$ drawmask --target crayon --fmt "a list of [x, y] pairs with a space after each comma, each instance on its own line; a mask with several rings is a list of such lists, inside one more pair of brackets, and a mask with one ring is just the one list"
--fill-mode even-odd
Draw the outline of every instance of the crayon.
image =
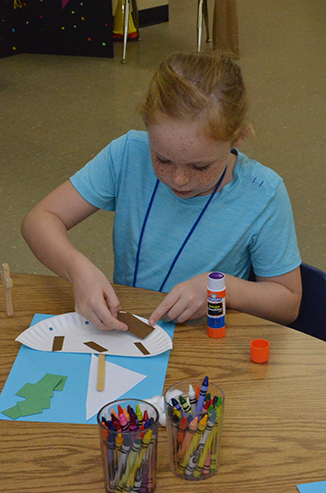
[[136, 421], [136, 416], [135, 414], [131, 414], [129, 426], [129, 431], [132, 432], [137, 431], [138, 429], [138, 425]]
[[181, 406], [182, 406], [184, 412], [189, 413], [193, 412], [189, 404], [186, 399], [182, 396], [179, 397], [179, 398]]
[[128, 431], [129, 430], [128, 425], [127, 419], [125, 418], [124, 414], [120, 414], [120, 421], [121, 431], [124, 432]]
[[120, 432], [122, 431], [120, 423], [120, 420], [116, 417], [113, 415], [112, 416], [112, 422], [116, 430], [116, 431]]
[[184, 455], [191, 441], [191, 440], [197, 429], [198, 421], [198, 417], [195, 417], [191, 422], [185, 432], [185, 435], [182, 443], [181, 446], [178, 451], [178, 459], [182, 458]]
[[154, 477], [155, 473], [154, 462], [155, 459], [154, 454], [155, 453], [154, 448], [154, 440], [152, 436], [152, 438], [148, 448], [148, 481], [147, 485], [148, 491], [152, 492], [154, 485]]
[[180, 447], [183, 441], [185, 434], [185, 433], [188, 423], [187, 419], [188, 418], [184, 417], [182, 418], [177, 431], [177, 437], [176, 439], [178, 447]]
[[193, 385], [189, 385], [188, 395], [189, 401], [190, 406], [193, 412], [196, 412], [196, 405], [197, 403], [196, 394], [192, 386]]
[[108, 437], [107, 442], [107, 453], [108, 465], [108, 469], [109, 479], [110, 477], [112, 481], [114, 477], [114, 462], [115, 442], [115, 436], [112, 432]]
[[180, 403], [179, 402], [176, 398], [172, 398], [171, 401], [172, 406], [181, 413], [182, 412], [182, 408]]
[[196, 449], [200, 439], [200, 437], [206, 427], [208, 417], [206, 413], [203, 418], [200, 421], [197, 429], [195, 434], [193, 435], [189, 444], [179, 465], [179, 471], [178, 469], [179, 474], [184, 474], [191, 455], [195, 450]]
[[193, 473], [193, 477], [199, 478], [202, 475], [206, 460], [208, 454], [210, 454], [210, 451], [213, 440], [215, 437], [215, 428], [214, 425], [207, 439], [203, 449], [201, 451], [200, 456], [196, 465], [195, 469]]
[[[150, 443], [152, 439], [152, 430], [148, 430], [144, 436], [142, 441], [140, 450], [137, 457], [136, 458], [134, 465], [130, 474], [127, 483], [127, 487], [130, 489], [134, 487], [134, 484], [136, 480], [137, 474], [138, 472], [142, 470], [144, 466], [148, 463], [147, 462], [144, 458], [147, 452]], [[141, 480], [139, 484], [139, 490], [141, 485], [141, 484]]]
[[141, 427], [143, 423], [143, 415], [140, 408], [138, 404], [136, 406], [136, 414], [138, 421], [139, 427]]
[[203, 475], [209, 475], [210, 473], [211, 454], [211, 451], [209, 451], [206, 458], [203, 470]]
[[120, 433], [118, 433], [115, 442], [115, 464], [119, 463], [118, 462], [120, 452], [122, 447], [123, 441], [123, 435]]
[[142, 441], [140, 439], [136, 438], [135, 442], [134, 442], [130, 451], [127, 458], [125, 471], [116, 485], [115, 490], [116, 493], [123, 491], [123, 487], [124, 487], [129, 477], [129, 475], [132, 469], [138, 453], [141, 447], [141, 445]]
[[199, 397], [200, 391], [200, 387], [197, 383], [196, 388], [196, 400], [197, 402]]
[[128, 411], [127, 412], [126, 408], [123, 408], [123, 414], [125, 417], [128, 425], [129, 427], [130, 419], [130, 415]]
[[117, 470], [115, 476], [114, 481], [115, 485], [119, 480], [124, 472], [132, 440], [130, 435], [129, 434], [125, 434], [123, 438], [123, 443], [121, 448]]
[[143, 493], [147, 493], [148, 475], [148, 466], [147, 466], [144, 474], [142, 479], [140, 492]]
[[201, 452], [203, 449], [205, 445], [207, 439], [215, 423], [216, 415], [216, 413], [214, 413], [210, 416], [208, 416], [207, 423], [206, 427], [203, 433], [201, 434], [199, 442], [197, 448], [189, 461], [189, 465], [188, 463], [185, 473], [185, 474], [189, 476], [192, 475], [198, 462]]
[[198, 413], [202, 412], [202, 410], [206, 394], [208, 387], [208, 376], [206, 376], [201, 386], [196, 408], [196, 413]]

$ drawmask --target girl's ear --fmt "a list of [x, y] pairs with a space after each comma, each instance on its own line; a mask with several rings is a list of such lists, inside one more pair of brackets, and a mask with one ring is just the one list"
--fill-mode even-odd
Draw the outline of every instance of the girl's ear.
[[254, 130], [252, 126], [253, 125], [248, 124], [245, 128], [241, 133], [238, 138], [234, 141], [234, 147], [240, 147], [244, 142], [249, 135], [253, 135], [254, 134]]

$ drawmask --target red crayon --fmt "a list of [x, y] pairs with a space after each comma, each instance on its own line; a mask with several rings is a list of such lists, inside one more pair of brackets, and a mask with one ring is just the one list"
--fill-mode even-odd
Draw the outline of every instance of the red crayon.
[[112, 416], [111, 420], [116, 430], [116, 431], [120, 432], [122, 431], [121, 428], [120, 422], [118, 418], [113, 415]]
[[132, 413], [130, 420], [129, 426], [129, 430], [130, 432], [137, 431], [138, 427], [136, 419], [136, 416], [133, 414]]

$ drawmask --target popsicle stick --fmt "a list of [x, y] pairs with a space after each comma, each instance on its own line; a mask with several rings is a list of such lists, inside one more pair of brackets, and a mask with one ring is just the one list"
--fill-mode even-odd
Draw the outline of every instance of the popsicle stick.
[[6, 315], [8, 316], [12, 316], [13, 314], [13, 307], [11, 289], [13, 286], [13, 282], [10, 276], [9, 266], [6, 262], [2, 264], [1, 275], [4, 284], [5, 298], [5, 303]]
[[105, 384], [105, 354], [99, 354], [98, 357], [98, 365], [97, 384], [97, 390], [101, 392], [102, 391], [104, 390]]

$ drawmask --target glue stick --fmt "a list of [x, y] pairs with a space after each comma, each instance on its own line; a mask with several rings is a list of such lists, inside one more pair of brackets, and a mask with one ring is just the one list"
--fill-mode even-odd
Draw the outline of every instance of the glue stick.
[[208, 276], [207, 301], [207, 332], [209, 337], [216, 338], [222, 338], [225, 334], [225, 315], [226, 311], [225, 302], [225, 277], [223, 273], [217, 272], [211, 272]]

